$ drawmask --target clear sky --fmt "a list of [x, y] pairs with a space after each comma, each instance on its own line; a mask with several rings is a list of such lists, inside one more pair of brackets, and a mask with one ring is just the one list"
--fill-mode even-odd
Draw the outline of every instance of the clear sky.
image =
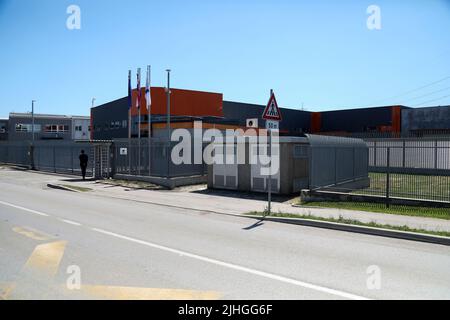
[[[127, 92], [127, 71], [152, 64], [153, 86], [164, 86], [166, 79], [165, 68], [172, 68], [172, 87], [223, 93], [226, 100], [266, 104], [270, 88], [274, 89], [280, 106], [300, 109], [303, 103], [307, 110], [316, 111], [375, 105], [402, 104], [411, 106], [442, 105], [450, 104], [450, 0], [342, 0], [338, 1], [260, 0], [182, 0], [178, 1], [126, 0], [0, 0], [0, 117], [7, 117], [8, 112], [30, 112], [32, 99], [37, 100], [35, 112], [46, 113], [88, 115], [92, 97], [100, 104], [125, 96]], [[81, 10], [81, 30], [66, 29], [67, 6], [77, 4]], [[381, 8], [381, 30], [368, 30], [366, 23], [368, 6], [374, 4]]]

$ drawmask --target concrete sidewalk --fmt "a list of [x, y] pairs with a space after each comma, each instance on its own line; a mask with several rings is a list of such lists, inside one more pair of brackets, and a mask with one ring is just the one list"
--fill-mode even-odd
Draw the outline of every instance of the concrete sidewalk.
[[[169, 206], [195, 210], [200, 211], [206, 211], [218, 213], [240, 215], [255, 211], [263, 212], [267, 205], [267, 201], [255, 199], [250, 199], [238, 198], [239, 194], [231, 192], [228, 194], [221, 192], [216, 193], [205, 190], [188, 191], [182, 190], [175, 190], [171, 191], [161, 190], [142, 190], [104, 184], [100, 182], [87, 181], [83, 182], [79, 181], [67, 183], [67, 179], [63, 184], [91, 188], [91, 193], [95, 195]], [[318, 217], [339, 219], [337, 218], [341, 217], [366, 223], [372, 222], [383, 225], [400, 226], [406, 226], [412, 229], [420, 229], [432, 231], [443, 231], [450, 232], [450, 220], [400, 215], [376, 213], [361, 211], [327, 208], [295, 207], [288, 203], [273, 202], [272, 207], [272, 211], [300, 215], [312, 215]], [[55, 179], [54, 184], [61, 184], [61, 179]]]

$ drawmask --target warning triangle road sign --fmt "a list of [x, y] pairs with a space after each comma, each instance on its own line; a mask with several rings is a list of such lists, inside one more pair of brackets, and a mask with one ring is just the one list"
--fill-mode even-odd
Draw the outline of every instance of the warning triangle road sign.
[[281, 113], [279, 108], [274, 94], [272, 92], [272, 94], [268, 103], [263, 113], [262, 119], [268, 120], [281, 121], [282, 119]]

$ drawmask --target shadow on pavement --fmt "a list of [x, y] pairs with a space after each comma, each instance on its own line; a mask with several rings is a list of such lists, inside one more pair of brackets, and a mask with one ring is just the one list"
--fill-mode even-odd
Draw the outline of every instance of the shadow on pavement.
[[[194, 193], [221, 196], [225, 197], [246, 199], [259, 200], [266, 201], [268, 196], [267, 193], [247, 192], [241, 192], [230, 190], [206, 189], [201, 190], [195, 190], [190, 192]], [[293, 195], [289, 196], [284, 196], [280, 195], [272, 194], [272, 201], [274, 202], [283, 203], [294, 199], [298, 196]]]
[[63, 179], [60, 181], [69, 182], [92, 182], [97, 180], [92, 178], [87, 178], [84, 180], [81, 178], [72, 178], [70, 179]]

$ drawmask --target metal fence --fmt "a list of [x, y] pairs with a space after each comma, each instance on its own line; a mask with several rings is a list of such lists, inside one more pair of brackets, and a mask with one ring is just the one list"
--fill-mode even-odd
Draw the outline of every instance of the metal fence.
[[[392, 200], [411, 200], [425, 203], [430, 206], [448, 206], [450, 202], [450, 138], [414, 138], [412, 139], [368, 139], [366, 142], [369, 148], [369, 171], [370, 185], [364, 188], [357, 189], [347, 188], [334, 188], [334, 190], [345, 192], [356, 195], [368, 195], [383, 198], [385, 206], [390, 206]], [[445, 213], [450, 213], [450, 208], [444, 208]]]
[[329, 137], [314, 135], [307, 135], [310, 144], [309, 177], [309, 183], [310, 189], [314, 189], [321, 188], [325, 186], [346, 186], [350, 187], [363, 186], [368, 184], [368, 148], [365, 142], [360, 139], [336, 137]]
[[42, 171], [58, 173], [69, 173], [81, 176], [81, 169], [79, 163], [79, 155], [83, 149], [89, 158], [87, 172], [87, 177], [95, 177], [104, 176], [110, 169], [107, 164], [108, 159], [106, 149], [108, 145], [102, 144], [95, 144], [87, 142], [57, 141], [37, 141], [33, 143], [26, 141], [21, 142], [0, 142], [0, 163], [24, 166]]
[[[202, 175], [207, 175], [207, 167], [205, 163], [197, 164], [193, 163], [193, 156], [190, 163], [177, 164], [173, 163], [171, 156], [174, 146], [178, 143], [174, 142], [169, 143], [160, 139], [154, 138], [149, 144], [148, 139], [142, 139], [140, 143], [138, 139], [132, 139], [130, 143], [127, 139], [119, 140], [115, 140], [113, 144], [114, 163], [115, 173], [140, 176], [169, 177], [182, 177]], [[192, 143], [191, 155], [194, 155], [194, 144]], [[205, 144], [202, 144], [202, 151], [205, 146]]]
[[[207, 175], [207, 166], [203, 162], [199, 164], [191, 163], [176, 164], [172, 162], [171, 154], [176, 142], [166, 143], [168, 142], [153, 138], [150, 145], [147, 139], [142, 139], [140, 143], [137, 139], [132, 139], [129, 143], [128, 139], [105, 142], [85, 142], [81, 143], [68, 141], [37, 141], [33, 144], [27, 141], [23, 142], [0, 142], [0, 163], [4, 163], [25, 166], [43, 171], [59, 173], [68, 173], [81, 175], [78, 156], [83, 149], [89, 158], [87, 175], [96, 178], [108, 178], [117, 173], [138, 176], [171, 177], [183, 177], [203, 175]], [[192, 143], [191, 155], [193, 155], [194, 144]], [[206, 145], [202, 143], [202, 150]]]

